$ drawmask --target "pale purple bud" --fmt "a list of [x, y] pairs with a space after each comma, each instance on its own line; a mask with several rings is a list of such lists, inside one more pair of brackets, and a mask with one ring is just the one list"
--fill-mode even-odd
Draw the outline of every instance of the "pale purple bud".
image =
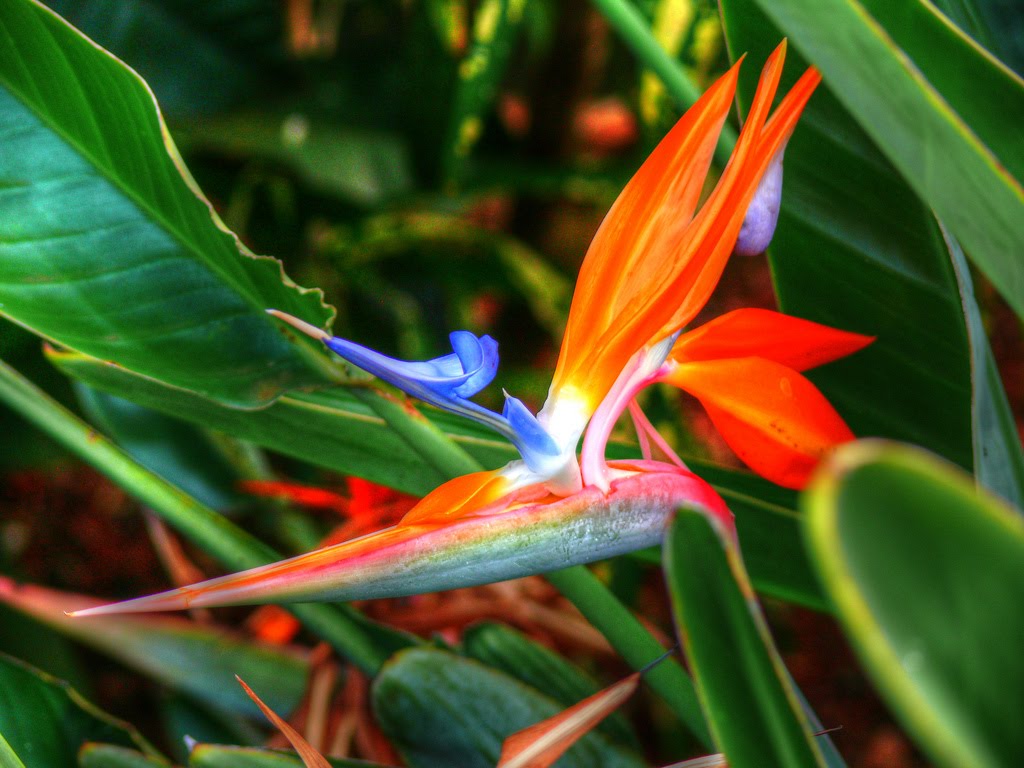
[[771, 241], [776, 227], [780, 209], [783, 177], [783, 157], [785, 146], [782, 146], [772, 159], [760, 182], [746, 213], [739, 235], [734, 248], [734, 253], [744, 256], [753, 256], [765, 252]]

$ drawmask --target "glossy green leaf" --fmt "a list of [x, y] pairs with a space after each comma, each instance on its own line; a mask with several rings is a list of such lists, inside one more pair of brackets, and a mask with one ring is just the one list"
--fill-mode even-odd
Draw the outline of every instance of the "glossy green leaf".
[[964, 473], [917, 449], [878, 441], [867, 441], [842, 448], [811, 485], [805, 498], [808, 542], [841, 621], [872, 678], [895, 713], [937, 764], [947, 766], [1007, 766], [1016, 764], [1024, 750], [1024, 731], [1019, 727], [1024, 687], [1024, 658], [1020, 652], [1024, 629], [1024, 518], [1000, 501], [979, 491]]
[[225, 744], [244, 746], [258, 746], [264, 743], [266, 736], [262, 726], [263, 720], [240, 717], [202, 704], [195, 699], [168, 690], [160, 697], [158, 711], [162, 732], [168, 744], [171, 758], [177, 763], [187, 763], [190, 750], [190, 742]]
[[[600, 691], [603, 687], [583, 670], [565, 658], [532, 640], [520, 632], [501, 624], [485, 623], [469, 627], [463, 635], [463, 653], [532, 687], [567, 708]], [[615, 742], [633, 749], [640, 747], [636, 734], [623, 714], [615, 711], [596, 726], [596, 730], [603, 733]]]
[[171, 765], [167, 761], [146, 755], [136, 750], [114, 745], [94, 743], [88, 743], [81, 748], [78, 757], [78, 768], [167, 768]]
[[1016, 0], [934, 0], [934, 5], [958, 26], [1019, 74], [1024, 74], [1024, 7]]
[[[79, 354], [51, 352], [50, 358], [63, 372], [96, 388], [109, 391], [147, 407], [183, 417], [286, 454], [422, 496], [448, 478], [425, 462], [350, 389], [340, 388], [314, 393], [290, 393], [261, 411], [242, 411], [225, 407]], [[820, 609], [826, 606], [803, 551], [792, 493], [749, 474], [689, 460], [690, 466], [715, 487], [738, 517], [737, 523], [756, 586], [769, 593]], [[513, 447], [465, 420], [431, 410], [430, 416], [457, 444], [485, 467], [498, 467], [516, 457]], [[611, 446], [610, 455], [637, 455], [637, 450]]]
[[[379, 724], [411, 768], [449, 768], [455, 764], [463, 768], [492, 768], [497, 762], [504, 739], [513, 733], [556, 714], [565, 707], [515, 679], [472, 660], [436, 649], [412, 649], [400, 653], [387, 663], [374, 682], [372, 690], [373, 707]], [[612, 745], [602, 734], [591, 732], [570, 749], [559, 764], [564, 767], [599, 768], [603, 766], [644, 766], [639, 756]]]
[[990, 491], [1001, 496], [1019, 509], [1024, 507], [1024, 455], [1019, 434], [985, 330], [975, 296], [969, 268], [958, 243], [944, 230], [944, 235], [951, 254], [958, 281], [971, 349], [973, 463], [977, 482]]
[[288, 281], [275, 260], [252, 255], [227, 231], [188, 174], [167, 135], [152, 94], [136, 74], [33, 0], [14, 0], [0, 4], [0, 125], [5, 137], [6, 161], [0, 171], [5, 213], [0, 229], [0, 312], [46, 338], [185, 389], [241, 406], [264, 404], [285, 389], [325, 383], [334, 373], [323, 352], [279, 328], [263, 311], [275, 306], [323, 325], [330, 315], [316, 291], [303, 291]]
[[411, 190], [412, 182], [410, 163], [405, 145], [395, 136], [339, 127], [333, 123], [297, 111], [289, 114], [240, 112], [183, 125], [175, 131], [175, 138], [189, 151], [205, 151], [250, 160], [254, 158], [278, 164], [289, 169], [312, 188], [353, 204], [368, 207], [380, 205]]
[[78, 749], [87, 741], [101, 741], [138, 749], [154, 757], [158, 755], [134, 729], [104, 713], [88, 702], [65, 683], [42, 673], [10, 657], [0, 655], [0, 737], [5, 741], [8, 765], [17, 766], [12, 755], [16, 755], [25, 768], [76, 768]]
[[[966, 468], [972, 467], [970, 354], [956, 279], [934, 216], [918, 199], [830, 91], [826, 81], [812, 97], [786, 151], [783, 198], [778, 227], [768, 255], [781, 311], [843, 329], [876, 336], [875, 343], [853, 356], [809, 373], [858, 435], [879, 435], [924, 445]], [[750, 61], [762, 61], [783, 36], [750, 0], [722, 0], [723, 16], [731, 53], [735, 57], [747, 51]], [[749, 105], [757, 83], [757, 67], [743, 66], [739, 88], [742, 105]], [[786, 88], [807, 67], [791, 44], [781, 88]]]
[[[197, 744], [191, 753], [189, 761], [190, 768], [303, 768], [303, 762], [295, 753], [275, 750], [206, 744]], [[336, 768], [383, 768], [376, 764], [361, 760], [355, 760], [328, 758], [328, 762]]]
[[273, 0], [236, 0], [230, 3], [211, 3], [204, 0], [163, 0], [46, 0], [46, 4], [85, 34], [129, 64], [145, 78], [156, 94], [166, 114], [182, 118], [216, 111], [236, 102], [284, 68], [284, 7]]
[[799, 766], [824, 766], [823, 759], [809, 728], [800, 703], [768, 631], [767, 625], [751, 588], [738, 548], [701, 513], [684, 509], [679, 512], [664, 543], [665, 569], [678, 630], [714, 739], [733, 768], [795, 768]]
[[240, 498], [236, 490], [238, 476], [225, 456], [198, 427], [77, 382], [75, 390], [85, 415], [141, 464], [177, 486], [201, 502], [220, 511], [234, 506]]
[[309, 661], [304, 654], [293, 648], [267, 645], [248, 640], [222, 627], [209, 627], [178, 616], [113, 617], [104, 619], [76, 619], [66, 616], [64, 612], [99, 604], [104, 601], [27, 584], [19, 584], [0, 576], [0, 601], [172, 688], [185, 692], [222, 710], [259, 717], [259, 710], [234, 682], [235, 675], [241, 675], [261, 686], [267, 701], [280, 712], [289, 713], [297, 706], [305, 689]]
[[[755, 0], [800, 51], [818, 66], [832, 91], [927, 205], [936, 213], [1018, 314], [1024, 318], [1024, 262], [1018, 257], [1024, 250], [1024, 189], [1021, 185], [1021, 144], [1014, 125], [1006, 116], [1024, 113], [1024, 85], [975, 46], [957, 37], [918, 0], [895, 4], [884, 0]], [[979, 75], [987, 65], [989, 77]]]

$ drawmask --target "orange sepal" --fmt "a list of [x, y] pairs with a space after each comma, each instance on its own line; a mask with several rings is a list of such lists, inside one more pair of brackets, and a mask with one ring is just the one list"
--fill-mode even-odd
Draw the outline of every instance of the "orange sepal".
[[854, 439], [852, 432], [821, 392], [801, 374], [782, 364], [761, 358], [747, 358], [691, 362], [676, 365], [664, 380], [699, 398], [727, 445], [756, 473], [782, 486], [797, 489], [804, 487], [821, 457], [836, 446]]
[[865, 347], [874, 341], [874, 337], [839, 330], [810, 321], [766, 309], [746, 308], [727, 313], [680, 337], [674, 346], [671, 357], [679, 363], [732, 358], [761, 357], [801, 372], [849, 355]]
[[426, 525], [443, 523], [470, 515], [486, 507], [503, 496], [509, 488], [508, 480], [497, 470], [471, 473], [451, 480], [441, 485], [416, 504], [402, 519], [400, 525], [407, 526], [411, 524]]

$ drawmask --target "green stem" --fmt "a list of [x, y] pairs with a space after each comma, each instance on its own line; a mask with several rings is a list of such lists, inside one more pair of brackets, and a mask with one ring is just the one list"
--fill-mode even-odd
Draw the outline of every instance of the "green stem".
[[[62, 406], [4, 362], [0, 360], [0, 399], [47, 434], [135, 497], [183, 535], [232, 571], [248, 569], [281, 559], [274, 550], [138, 463], [125, 452]], [[292, 610], [301, 621], [326, 640], [341, 654], [369, 675], [375, 673], [388, 656], [360, 624], [362, 617], [346, 606], [318, 605], [295, 605]]]
[[[634, 670], [638, 670], [665, 654], [666, 650], [641, 623], [608, 589], [590, 570], [583, 566], [576, 566], [546, 574], [546, 578], [603, 634], [612, 646]], [[676, 659], [670, 657], [657, 664], [644, 674], [644, 681], [667, 702], [695, 736], [707, 747], [711, 748], [713, 744], [692, 680]]]
[[[700, 90], [691, 80], [678, 62], [665, 51], [653, 34], [645, 18], [630, 0], [591, 0], [644, 66], [654, 72], [664, 84], [667, 91], [683, 110], [691, 107], [700, 96]], [[728, 162], [736, 143], [736, 133], [729, 125], [725, 125], [720, 135], [715, 155], [717, 161], [723, 166]]]

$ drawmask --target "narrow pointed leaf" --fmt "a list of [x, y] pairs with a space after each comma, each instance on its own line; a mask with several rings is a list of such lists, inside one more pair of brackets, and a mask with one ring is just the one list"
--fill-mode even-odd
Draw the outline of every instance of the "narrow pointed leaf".
[[297, 706], [305, 689], [308, 666], [306, 655], [293, 648], [265, 645], [250, 641], [221, 627], [207, 627], [181, 617], [120, 617], [97, 620], [74, 620], [64, 612], [101, 604], [100, 600], [28, 584], [18, 584], [0, 575], [0, 601], [172, 688], [185, 692], [221, 710], [252, 716], [259, 713], [234, 684], [234, 674], [246, 674], [262, 686], [273, 705], [282, 711], [289, 712]]
[[[1020, 142], [1012, 124], [1004, 116], [1024, 112], [1024, 83], [967, 41], [951, 35], [947, 22], [931, 13], [924, 2], [891, 3], [886, 0], [756, 0], [759, 5], [807, 57], [819, 67], [828, 86], [926, 204], [933, 208], [974, 261], [1020, 316], [1024, 318], [1024, 263], [1017, 256], [1024, 251], [1024, 195]], [[995, 76], [984, 78], [974, 70], [994, 72]]]
[[109, 744], [90, 743], [83, 746], [78, 755], [78, 768], [169, 768], [170, 763], [165, 760], [146, 755], [139, 751]]
[[0, 4], [0, 118], [7, 158], [0, 171], [6, 214], [0, 227], [0, 304], [3, 314], [48, 339], [205, 396], [248, 407], [266, 403], [287, 388], [323, 384], [332, 377], [322, 351], [282, 332], [262, 310], [272, 305], [322, 325], [330, 317], [317, 292], [303, 291], [286, 279], [278, 262], [249, 253], [221, 222], [184, 167], [168, 135], [150, 91], [134, 72], [33, 0], [14, 0]]
[[262, 701], [242, 679], [238, 677], [238, 682], [246, 693], [256, 704], [267, 718], [287, 739], [301, 757], [306, 768], [330, 768], [330, 764], [317, 750], [313, 748], [305, 738]]
[[971, 351], [973, 467], [978, 484], [1008, 501], [1018, 509], [1024, 509], [1024, 452], [1019, 434], [983, 323], [968, 265], [958, 243], [947, 232], [943, 231], [958, 281]]
[[664, 543], [665, 567], [677, 625], [716, 744], [722, 749], [731, 768], [789, 768], [824, 765], [788, 676], [772, 640], [734, 542], [714, 529], [702, 513], [681, 509]]
[[[197, 744], [191, 753], [189, 760], [189, 768], [303, 768], [302, 759], [293, 753], [268, 749], [208, 744]], [[328, 758], [327, 763], [333, 768], [386, 768], [375, 763], [359, 760]]]
[[918, 449], [879, 441], [865, 441], [843, 448], [809, 488], [805, 500], [808, 543], [825, 586], [834, 601], [839, 618], [872, 679], [897, 716], [938, 766], [1012, 766], [1024, 752], [1024, 736], [1017, 717], [1024, 703], [1024, 662], [1019, 650], [1024, 632], [1024, 518], [998, 499], [978, 490], [966, 474]]
[[504, 742], [497, 768], [548, 768], [584, 735], [625, 702], [635, 691], [639, 684], [641, 674], [636, 673], [591, 696], [557, 715], [509, 736]]
[[[374, 681], [372, 692], [374, 712], [386, 735], [402, 754], [410, 768], [493, 768], [498, 761], [503, 741], [512, 733], [560, 712], [563, 708], [551, 699], [510, 677], [474, 661], [435, 649], [414, 649], [397, 654]], [[599, 733], [589, 733], [567, 752], [559, 764], [565, 768], [639, 768], [645, 764], [639, 756], [613, 745]]]

